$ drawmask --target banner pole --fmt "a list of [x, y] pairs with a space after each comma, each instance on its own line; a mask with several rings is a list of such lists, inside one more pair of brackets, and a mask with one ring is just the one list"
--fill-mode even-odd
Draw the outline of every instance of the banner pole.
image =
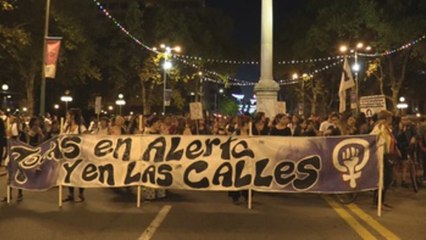
[[62, 206], [62, 192], [63, 188], [62, 185], [59, 185], [59, 191], [58, 200], [58, 204], [61, 209]]
[[144, 133], [142, 132], [143, 128], [143, 115], [141, 115], [143, 114], [139, 115], [139, 124], [138, 125], [140, 126], [138, 126], [140, 133]]
[[[248, 191], [248, 209], [252, 209], [252, 190], [251, 185]], [[252, 134], [252, 122], [250, 119], [249, 124], [249, 135], [251, 138]], [[251, 167], [252, 165], [252, 164], [250, 165]], [[253, 169], [252, 167], [250, 168]]]
[[141, 204], [141, 187], [139, 184], [137, 187], [137, 208], [140, 208]]
[[383, 164], [384, 158], [383, 151], [379, 151], [380, 156], [379, 157], [379, 178], [378, 195], [378, 202], [377, 207], [378, 205], [377, 213], [380, 218], [381, 215], [382, 204], [382, 200], [383, 180], [383, 174], [384, 168]]
[[6, 188], [7, 192], [7, 203], [10, 204], [11, 196], [11, 191], [10, 193], [11, 189], [9, 183], [7, 186], [7, 190]]
[[62, 116], [60, 119], [60, 134], [63, 134], [64, 130], [64, 119]]

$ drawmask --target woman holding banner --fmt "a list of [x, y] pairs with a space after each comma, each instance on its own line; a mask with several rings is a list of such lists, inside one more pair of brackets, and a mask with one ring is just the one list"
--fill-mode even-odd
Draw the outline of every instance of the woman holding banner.
[[[158, 116], [154, 115], [150, 117], [148, 121], [149, 129], [146, 134], [153, 135], [157, 135], [161, 134], [162, 130], [166, 129], [162, 126], [162, 122], [160, 118]], [[164, 189], [160, 189], [150, 188], [146, 187], [145, 189], [144, 187], [144, 192], [143, 197], [144, 195], [146, 200], [150, 200], [161, 199], [166, 197], [166, 190]]]
[[[250, 127], [250, 117], [246, 116], [240, 116], [239, 115], [238, 124], [235, 130], [235, 135], [242, 136], [247, 136], [247, 137], [251, 134], [249, 133]], [[232, 198], [234, 204], [239, 204], [239, 200], [241, 196], [243, 197], [246, 202], [248, 199], [248, 190], [242, 190], [240, 191], [230, 191], [228, 192], [228, 196]]]
[[[392, 181], [392, 174], [393, 164], [390, 160], [396, 155], [400, 155], [400, 154], [396, 146], [396, 140], [393, 135], [391, 131], [392, 119], [392, 113], [386, 110], [382, 110], [377, 114], [378, 119], [371, 133], [377, 135], [378, 139], [378, 146], [384, 146], [383, 167], [383, 179], [382, 202], [384, 207], [392, 208], [390, 204], [385, 203], [385, 199], [386, 193]], [[374, 205], [378, 205], [378, 192], [376, 189], [373, 201]]]
[[[84, 120], [81, 114], [81, 110], [77, 108], [73, 108], [68, 110], [66, 118], [67, 119], [67, 123], [65, 127], [64, 134], [83, 134], [88, 132], [86, 127], [84, 125]], [[74, 196], [74, 187], [69, 187], [69, 194], [67, 198], [62, 201], [65, 202], [70, 202], [68, 201], [74, 202]], [[76, 202], [81, 202], [85, 201], [84, 192], [84, 188], [79, 188], [79, 199], [75, 201]]]

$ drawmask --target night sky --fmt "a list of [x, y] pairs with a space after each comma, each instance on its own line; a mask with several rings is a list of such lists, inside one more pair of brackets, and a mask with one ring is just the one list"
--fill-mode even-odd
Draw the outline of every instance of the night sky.
[[[261, 12], [261, 0], [206, 0], [207, 7], [221, 9], [225, 15], [230, 17], [233, 19], [235, 26], [235, 37], [242, 43], [246, 45], [260, 45], [260, 34]], [[302, 4], [300, 0], [274, 0], [274, 24], [277, 25], [281, 24], [285, 18], [286, 13], [290, 12], [297, 8]]]
[[[261, 13], [261, 0], [206, 0], [206, 6], [219, 9], [227, 16], [233, 19], [234, 23], [234, 35], [235, 39], [248, 49], [258, 49], [257, 59], [253, 60], [260, 60], [260, 45]], [[276, 29], [278, 25], [282, 26], [287, 13], [292, 11], [299, 6], [301, 1], [289, 0], [274, 0], [274, 38], [276, 38]], [[239, 69], [235, 77], [241, 80], [256, 82], [259, 80], [260, 75], [259, 66], [254, 65], [242, 65]], [[251, 95], [254, 87], [243, 87], [242, 90], [245, 95]]]

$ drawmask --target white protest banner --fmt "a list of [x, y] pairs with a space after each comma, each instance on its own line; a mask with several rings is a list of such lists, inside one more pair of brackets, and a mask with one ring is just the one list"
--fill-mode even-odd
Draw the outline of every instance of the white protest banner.
[[10, 164], [8, 168], [11, 187], [29, 190], [46, 190], [57, 185], [83, 187], [108, 187], [143, 186], [157, 188], [196, 190], [223, 191], [247, 189], [269, 192], [322, 192], [327, 193], [378, 189], [378, 162], [383, 154], [377, 149], [376, 136], [347, 136], [324, 138], [281, 137], [265, 136], [261, 137], [215, 136], [131, 135], [115, 136], [81, 135], [62, 135], [48, 141], [37, 147], [32, 147], [16, 140], [10, 140]]
[[190, 104], [190, 116], [192, 120], [196, 120], [203, 119], [203, 114], [202, 103], [200, 102], [193, 102], [191, 103]]
[[372, 95], [370, 96], [365, 96], [360, 98], [360, 111], [366, 114], [367, 117], [371, 117], [372, 115], [381, 111], [382, 110], [386, 110], [386, 99], [384, 95]]

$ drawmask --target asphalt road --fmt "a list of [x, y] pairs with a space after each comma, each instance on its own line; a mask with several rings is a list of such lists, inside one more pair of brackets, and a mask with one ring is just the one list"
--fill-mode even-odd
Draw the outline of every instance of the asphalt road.
[[[143, 202], [140, 208], [136, 207], [136, 189], [131, 193], [123, 192], [119, 193], [111, 189], [87, 189], [85, 203], [65, 203], [62, 208], [58, 208], [58, 188], [43, 192], [25, 192], [23, 202], [16, 202], [16, 190], [10, 204], [0, 203], [0, 239], [127, 239], [180, 239], [184, 240], [201, 239], [369, 239], [426, 239], [426, 189], [416, 194], [408, 189], [397, 188], [390, 191], [388, 200], [395, 207], [383, 211], [381, 217], [377, 217], [377, 211], [372, 205], [372, 192], [362, 193], [353, 205], [341, 205], [331, 196], [308, 194], [275, 194], [255, 193], [252, 210], [248, 210], [245, 202], [235, 206], [224, 192], [170, 191], [167, 199], [159, 201]], [[0, 180], [0, 196], [5, 196], [5, 175]]]

